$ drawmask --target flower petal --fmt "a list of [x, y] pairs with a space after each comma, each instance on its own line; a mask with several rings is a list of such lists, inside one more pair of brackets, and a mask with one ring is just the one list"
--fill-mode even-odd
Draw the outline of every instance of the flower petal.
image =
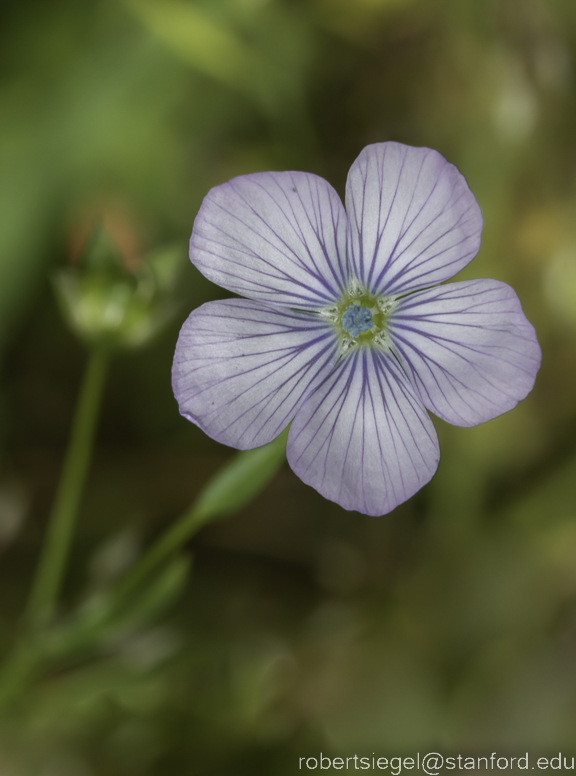
[[389, 321], [389, 330], [394, 349], [425, 406], [444, 420], [459, 426], [472, 426], [491, 419], [513, 408], [532, 389], [541, 359], [541, 353], [533, 327], [526, 319], [517, 296], [511, 287], [501, 281], [482, 279], [449, 284], [411, 295], [401, 300]]
[[193, 311], [182, 327], [176, 349], [173, 368], [173, 390], [183, 416], [200, 426], [208, 435], [220, 442], [241, 449], [249, 449], [263, 445], [274, 439], [288, 425], [305, 396], [332, 368], [336, 360], [336, 346], [333, 328], [316, 315], [276, 309], [265, 304], [241, 299], [229, 299], [205, 304]]
[[307, 399], [298, 411], [290, 428], [287, 447], [287, 459], [295, 473], [324, 496], [345, 508], [373, 515], [385, 514], [407, 499], [429, 481], [436, 469], [439, 458], [438, 442], [432, 422], [403, 372], [391, 354], [386, 355], [364, 347], [347, 356]]
[[221, 286], [246, 297], [285, 306], [306, 309], [317, 309], [333, 302], [347, 282], [348, 272], [346, 261], [346, 215], [341, 200], [333, 188], [323, 179], [315, 175], [301, 172], [268, 172], [241, 176], [212, 189], [205, 198], [195, 221], [190, 244], [190, 259], [206, 277]]
[[346, 194], [346, 206], [349, 221], [348, 242], [348, 256], [356, 276], [368, 290], [375, 294], [396, 295], [431, 286], [452, 277], [472, 260], [478, 251], [483, 222], [480, 209], [463, 176], [436, 151], [426, 148], [415, 148], [392, 142], [369, 145], [363, 150], [349, 171]]

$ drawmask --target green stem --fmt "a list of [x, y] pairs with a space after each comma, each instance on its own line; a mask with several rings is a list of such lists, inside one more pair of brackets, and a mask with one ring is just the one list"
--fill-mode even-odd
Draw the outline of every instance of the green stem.
[[96, 426], [108, 364], [108, 355], [100, 349], [93, 349], [87, 365], [78, 401], [69, 443], [55, 500], [49, 520], [48, 531], [32, 588], [26, 614], [27, 623], [31, 630], [36, 630], [47, 624], [53, 615], [63, 578], [72, 538], [77, 514], [90, 462]]
[[145, 555], [129, 570], [127, 574], [117, 585], [114, 590], [114, 597], [121, 600], [135, 589], [176, 550], [184, 545], [204, 523], [209, 516], [201, 509], [193, 508], [186, 513], [153, 544]]
[[236, 511], [252, 500], [278, 471], [285, 459], [286, 444], [288, 428], [277, 439], [263, 447], [238, 453], [235, 458], [211, 479], [201, 493], [193, 506], [158, 539], [110, 593], [113, 600], [122, 599], [140, 585], [150, 574], [176, 551], [182, 547], [205, 523]]

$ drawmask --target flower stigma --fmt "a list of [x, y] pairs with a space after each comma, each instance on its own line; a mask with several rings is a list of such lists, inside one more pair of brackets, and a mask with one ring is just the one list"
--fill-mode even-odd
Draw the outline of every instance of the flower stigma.
[[361, 306], [357, 304], [352, 304], [347, 307], [341, 319], [342, 328], [353, 337], [357, 338], [362, 333], [370, 331], [373, 325], [373, 319], [369, 308]]
[[321, 315], [329, 320], [334, 326], [337, 332], [339, 341], [339, 354], [343, 355], [356, 347], [363, 346], [375, 346], [382, 350], [388, 351], [392, 348], [387, 329], [387, 320], [397, 305], [394, 297], [377, 296], [369, 293], [356, 279], [352, 279], [340, 300], [335, 304], [327, 307], [320, 311]]

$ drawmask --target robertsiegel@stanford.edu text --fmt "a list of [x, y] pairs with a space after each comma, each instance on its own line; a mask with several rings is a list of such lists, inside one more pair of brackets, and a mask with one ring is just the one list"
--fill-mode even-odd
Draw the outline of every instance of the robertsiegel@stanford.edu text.
[[343, 770], [378, 770], [387, 771], [393, 776], [399, 776], [404, 771], [416, 770], [422, 771], [428, 776], [439, 776], [441, 771], [456, 770], [504, 770], [516, 768], [523, 770], [548, 770], [574, 770], [576, 757], [559, 754], [552, 757], [531, 757], [528, 752], [521, 756], [500, 756], [494, 752], [489, 756], [444, 756], [436, 752], [429, 752], [423, 755], [418, 753], [413, 757], [379, 757], [374, 753], [370, 756], [355, 755], [344, 757], [330, 757], [321, 753], [317, 756], [299, 757], [299, 770], [326, 770], [330, 769]]

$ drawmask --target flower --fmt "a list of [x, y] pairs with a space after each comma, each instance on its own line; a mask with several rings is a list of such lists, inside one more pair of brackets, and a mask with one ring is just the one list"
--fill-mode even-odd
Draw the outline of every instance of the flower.
[[482, 279], [440, 285], [466, 266], [479, 251], [482, 213], [462, 174], [436, 151], [389, 142], [367, 146], [349, 170], [346, 191], [346, 212], [335, 190], [322, 177], [302, 172], [269, 172], [240, 176], [209, 191], [196, 218], [190, 242], [190, 259], [209, 280], [246, 297], [210, 302], [193, 311], [181, 330], [174, 357], [173, 388], [182, 415], [218, 441], [242, 450], [267, 444], [290, 424], [286, 454], [291, 467], [304, 482], [347, 509], [374, 515], [386, 514], [429, 482], [440, 460], [437, 437], [427, 409], [455, 426], [475, 426], [513, 408], [532, 388], [541, 360], [540, 345], [513, 289], [501, 281]]

